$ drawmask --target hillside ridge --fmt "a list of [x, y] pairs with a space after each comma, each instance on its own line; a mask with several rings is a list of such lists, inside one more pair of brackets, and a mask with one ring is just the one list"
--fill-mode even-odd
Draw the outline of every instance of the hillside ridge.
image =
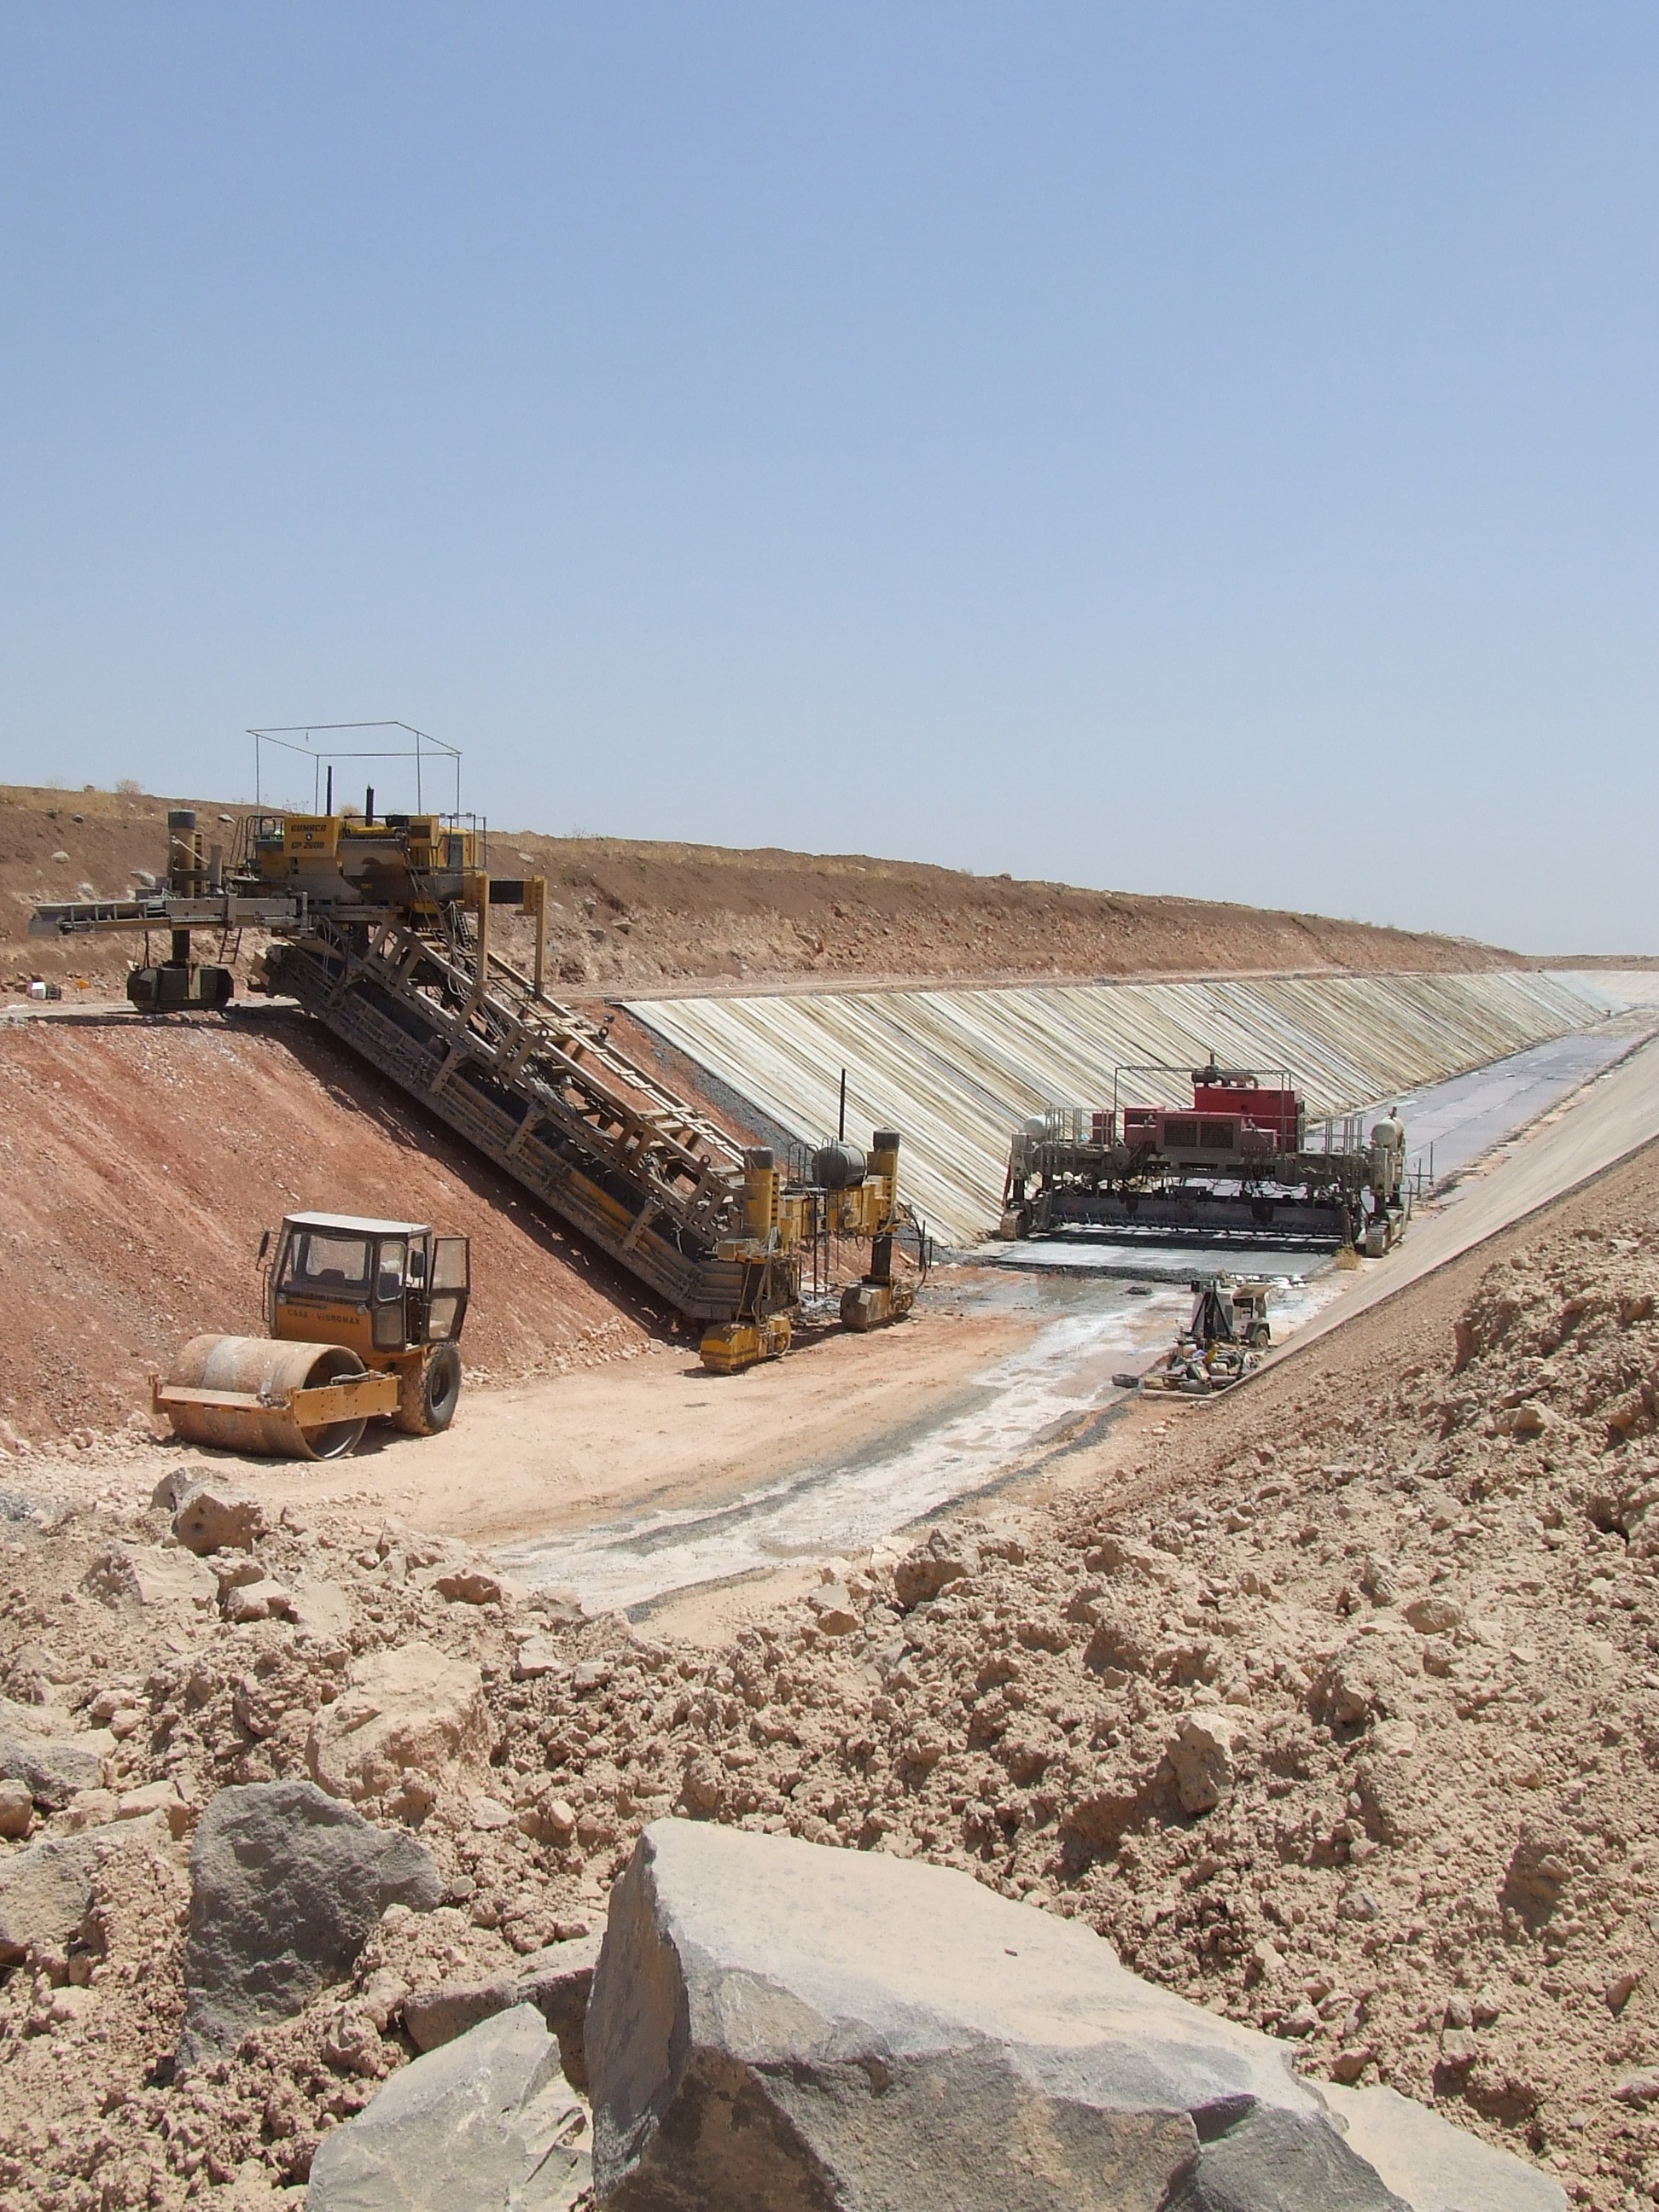
[[[726, 988], [858, 976], [872, 982], [1065, 980], [1222, 972], [1468, 970], [1533, 964], [1516, 953], [1462, 938], [1224, 902], [1091, 889], [879, 858], [491, 830], [488, 853], [493, 874], [544, 873], [550, 879], [550, 957], [559, 985], [568, 994], [641, 995], [702, 982]], [[194, 804], [210, 841], [228, 843], [246, 805], [88, 790], [0, 785], [0, 987], [15, 993], [33, 975], [84, 978], [89, 988], [118, 990], [134, 946], [124, 939], [42, 941], [26, 934], [34, 900], [125, 893], [137, 872], [164, 865], [167, 807]], [[511, 957], [527, 951], [527, 923], [506, 921], [501, 945]]]

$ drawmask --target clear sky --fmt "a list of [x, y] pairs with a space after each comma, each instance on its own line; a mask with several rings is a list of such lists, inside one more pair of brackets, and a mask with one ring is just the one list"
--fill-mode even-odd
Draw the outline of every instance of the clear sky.
[[0, 3], [0, 777], [252, 795], [247, 725], [398, 715], [465, 747], [468, 802], [515, 826], [888, 854], [1085, 884], [1231, 897], [1472, 933], [1534, 950], [1656, 950], [1659, 528], [1659, 10], [1650, 2], [1155, 0], [514, 3]]

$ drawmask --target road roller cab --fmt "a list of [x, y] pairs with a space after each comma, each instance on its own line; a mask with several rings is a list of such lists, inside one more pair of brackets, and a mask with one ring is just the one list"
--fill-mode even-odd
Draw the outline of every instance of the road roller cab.
[[459, 1341], [470, 1293], [469, 1245], [465, 1237], [434, 1237], [428, 1224], [307, 1212], [284, 1218], [267, 1276], [267, 1324], [273, 1339], [340, 1346], [356, 1352], [368, 1367], [411, 1363], [433, 1346]]
[[385, 1417], [406, 1432], [426, 1436], [448, 1427], [459, 1397], [462, 1372], [458, 1345], [470, 1297], [470, 1249], [466, 1237], [434, 1235], [429, 1224], [307, 1212], [286, 1217], [274, 1241], [267, 1231], [258, 1249], [265, 1278], [266, 1339], [202, 1335], [186, 1346], [167, 1376], [153, 1386], [153, 1405], [187, 1441], [275, 1455], [332, 1458], [354, 1449], [369, 1418]]

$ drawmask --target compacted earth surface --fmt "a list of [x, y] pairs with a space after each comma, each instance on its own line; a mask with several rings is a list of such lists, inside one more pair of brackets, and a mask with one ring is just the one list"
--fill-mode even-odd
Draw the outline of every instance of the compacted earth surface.
[[[341, 1502], [310, 1510], [261, 1496], [256, 1468], [215, 1468], [257, 1500], [234, 1541], [201, 1559], [176, 1540], [167, 1497], [176, 1448], [24, 1450], [3, 1466], [0, 1733], [13, 1783], [0, 1784], [0, 1936], [15, 1929], [50, 1842], [85, 1870], [85, 1915], [55, 1937], [12, 1941], [0, 1993], [0, 2204], [73, 2208], [257, 2203], [303, 2183], [316, 2145], [407, 2061], [433, 1985], [486, 1982], [601, 1923], [608, 1887], [645, 1822], [665, 1811], [954, 1864], [1032, 1908], [1087, 1920], [1145, 1977], [1293, 2042], [1311, 2074], [1392, 2086], [1553, 2169], [1576, 2203], [1610, 2209], [1659, 2201], [1659, 1155], [1650, 1149], [1211, 1406], [1142, 1403], [1028, 1488], [842, 1561], [690, 1639], [675, 1607], [588, 1620], [556, 1595], [514, 1591], [485, 1559]], [[220, 2059], [177, 2073], [191, 1832], [224, 1785], [309, 1775], [377, 1822], [418, 1832], [446, 1884], [435, 1911], [390, 1910], [346, 1979]]]

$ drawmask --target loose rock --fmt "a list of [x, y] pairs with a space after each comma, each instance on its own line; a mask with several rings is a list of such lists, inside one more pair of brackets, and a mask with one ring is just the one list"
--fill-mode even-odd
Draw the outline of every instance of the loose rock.
[[50, 1810], [62, 1809], [77, 1792], [102, 1786], [106, 1759], [115, 1750], [115, 1736], [103, 1729], [73, 1737], [0, 1736], [0, 1778], [24, 1784], [36, 1802]]
[[975, 1572], [977, 1564], [976, 1555], [943, 1530], [934, 1529], [927, 1540], [898, 1561], [894, 1571], [895, 1590], [899, 1605], [907, 1611], [937, 1596], [946, 1586]]
[[404, 2001], [403, 2021], [412, 2040], [422, 2051], [435, 2049], [485, 2020], [517, 2004], [532, 2004], [558, 2039], [562, 2068], [568, 2080], [580, 2090], [587, 2085], [583, 2024], [602, 1939], [592, 1936], [555, 1945], [525, 1960], [518, 1972], [481, 1982], [449, 1984], [415, 1990]]
[[353, 1666], [350, 1686], [336, 1702], [321, 1709], [311, 1730], [307, 1757], [314, 1778], [333, 1796], [359, 1799], [390, 1796], [410, 1770], [435, 1780], [458, 1766], [481, 1769], [487, 1764], [491, 1735], [480, 1669], [475, 1662], [451, 1658], [428, 1644], [416, 1642], [372, 1654]]
[[251, 1550], [266, 1527], [263, 1508], [258, 1498], [235, 1490], [215, 1477], [191, 1483], [178, 1500], [173, 1520], [173, 1532], [179, 1543], [198, 1557], [225, 1549]]
[[436, 1578], [436, 1587], [442, 1596], [452, 1601], [478, 1605], [501, 1602], [502, 1596], [502, 1586], [498, 1577], [481, 1568], [468, 1566], [441, 1572]]
[[1218, 1806], [1231, 1791], [1235, 1776], [1231, 1748], [1232, 1727], [1220, 1714], [1202, 1711], [1183, 1716], [1167, 1749], [1182, 1811], [1195, 1815]]
[[52, 1839], [34, 1844], [0, 1863], [0, 1962], [13, 1963], [24, 1959], [33, 1947], [60, 1951], [79, 1929], [91, 1902], [91, 1838]]
[[515, 2212], [562, 2212], [588, 2185], [588, 2159], [581, 2148], [586, 2118], [560, 2070], [557, 2045], [533, 2007], [522, 2003], [422, 2057], [392, 2078], [362, 2114], [324, 2139], [312, 2163], [307, 2212], [458, 2212], [458, 2208], [513, 2207]]
[[308, 1782], [283, 1782], [231, 1788], [217, 1794], [203, 1815], [191, 1854], [191, 1904], [185, 1971], [187, 2005], [179, 2063], [189, 2065], [231, 2049], [252, 2027], [298, 2013], [326, 1985], [346, 1976], [380, 1913], [393, 1901], [426, 1911], [441, 1901], [443, 1886], [428, 1850], [406, 1833], [382, 1832]]
[[33, 1799], [28, 1784], [15, 1779], [0, 1780], [0, 1836], [15, 1841], [27, 1837], [33, 1820]]
[[112, 1605], [130, 1611], [172, 1607], [198, 1612], [213, 1606], [217, 1597], [217, 1580], [210, 1569], [185, 1549], [134, 1545], [117, 1545], [94, 1563], [86, 1577], [86, 1587]]
[[1559, 2182], [1385, 2087], [1353, 2090], [1332, 2084], [1322, 2092], [1338, 2120], [1346, 2125], [1348, 2145], [1413, 2212], [1565, 2212], [1566, 2197]]

